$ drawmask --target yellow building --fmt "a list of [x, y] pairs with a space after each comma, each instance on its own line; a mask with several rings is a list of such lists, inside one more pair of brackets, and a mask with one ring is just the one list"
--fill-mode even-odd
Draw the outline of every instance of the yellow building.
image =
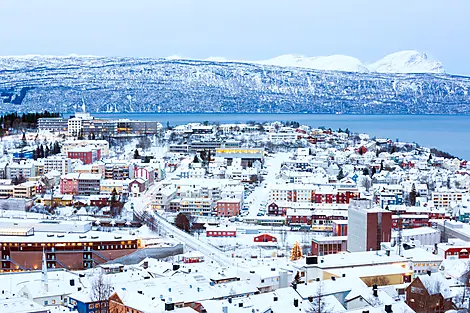
[[379, 286], [393, 285], [402, 284], [406, 282], [410, 282], [413, 274], [413, 272], [406, 267], [399, 266], [398, 264], [374, 265], [371, 264], [370, 266], [357, 268], [338, 268], [324, 271], [323, 276], [324, 280], [332, 279], [332, 277], [338, 278], [341, 277], [358, 276], [366, 285], [370, 287], [376, 284]]

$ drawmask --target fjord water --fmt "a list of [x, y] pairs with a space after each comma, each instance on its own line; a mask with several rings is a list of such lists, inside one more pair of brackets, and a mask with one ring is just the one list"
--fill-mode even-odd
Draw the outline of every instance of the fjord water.
[[463, 159], [470, 159], [470, 116], [460, 115], [334, 115], [312, 114], [220, 114], [216, 113], [200, 114], [139, 113], [138, 113], [105, 113], [93, 115], [100, 118], [110, 118], [117, 119], [126, 118], [140, 120], [155, 120], [161, 122], [164, 126], [168, 123], [173, 126], [186, 123], [207, 121], [211, 123], [241, 123], [251, 121], [261, 122], [280, 121], [294, 121], [314, 127], [319, 127], [323, 126], [334, 130], [347, 128], [354, 132], [367, 133], [371, 136], [418, 143], [422, 146], [434, 147]]

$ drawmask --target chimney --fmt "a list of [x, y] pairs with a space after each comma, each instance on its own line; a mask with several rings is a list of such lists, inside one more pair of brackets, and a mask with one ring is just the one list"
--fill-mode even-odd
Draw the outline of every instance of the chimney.
[[386, 304], [384, 309], [386, 313], [391, 313], [393, 312], [392, 307], [392, 305], [390, 304], [387, 305]]
[[294, 303], [293, 301], [294, 307], [298, 307], [299, 306], [299, 302], [298, 299], [294, 299]]
[[148, 261], [144, 261], [143, 266], [144, 269], [147, 269], [149, 264]]
[[273, 301], [273, 302], [277, 302], [278, 301], [278, 297], [276, 296], [274, 296]]
[[430, 276], [431, 276], [431, 270], [427, 270], [427, 275]]
[[336, 279], [335, 275], [334, 277], [333, 275], [331, 278], [332, 281], [335, 281]]
[[309, 296], [308, 299], [309, 302], [313, 302], [313, 296]]
[[378, 291], [377, 287], [378, 288], [377, 284], [374, 284], [373, 287], [373, 295], [374, 297], [378, 297]]
[[385, 252], [386, 256], [390, 256], [390, 250], [386, 250]]

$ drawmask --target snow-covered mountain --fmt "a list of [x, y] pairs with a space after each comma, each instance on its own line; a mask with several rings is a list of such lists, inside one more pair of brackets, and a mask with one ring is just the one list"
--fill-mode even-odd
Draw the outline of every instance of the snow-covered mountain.
[[445, 71], [443, 66], [440, 62], [431, 60], [428, 57], [426, 53], [420, 53], [416, 51], [402, 51], [388, 55], [380, 60], [368, 66], [371, 71], [383, 73], [444, 73]]
[[[423, 71], [427, 70], [440, 71], [441, 67], [414, 53], [392, 56], [388, 62], [374, 63], [374, 71], [367, 69], [356, 59], [339, 56], [305, 59], [299, 58], [277, 58], [268, 62], [229, 61], [219, 58], [204, 61], [184, 59], [178, 56], [167, 58], [143, 58], [72, 56], [60, 57], [48, 56], [0, 57], [0, 112], [24, 112], [37, 111], [72, 112], [85, 105], [90, 112], [215, 112], [308, 113], [397, 114], [470, 114], [470, 78], [439, 73], [383, 73], [390, 71]], [[270, 65], [275, 63], [283, 66]], [[307, 66], [323, 69], [313, 69]]]
[[276, 57], [268, 60], [252, 61], [246, 61], [230, 60], [220, 57], [211, 57], [206, 59], [206, 61], [225, 62], [241, 62], [288, 67], [297, 67], [318, 70], [326, 70], [365, 73], [369, 72], [390, 73], [445, 73], [443, 65], [438, 61], [434, 61], [429, 59], [426, 53], [422, 53], [417, 51], [410, 50], [393, 53], [386, 56], [380, 60], [368, 65], [363, 63], [358, 59], [353, 57], [342, 55], [338, 55], [314, 57], [309, 57], [289, 54]]

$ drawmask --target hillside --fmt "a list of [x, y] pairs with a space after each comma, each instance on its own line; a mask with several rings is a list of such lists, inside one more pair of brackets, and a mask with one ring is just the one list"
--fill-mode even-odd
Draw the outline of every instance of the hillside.
[[399, 74], [379, 73], [387, 70], [376, 64], [377, 72], [322, 71], [298, 67], [287, 67], [253, 63], [187, 60], [177, 59], [117, 58], [82, 56], [55, 57], [51, 56], [26, 56], [22, 57], [0, 57], [0, 110], [21, 112], [46, 110], [64, 112], [80, 111], [84, 105], [89, 112], [284, 112], [333, 113], [337, 112], [361, 114], [445, 114], [470, 113], [469, 78], [438, 73], [426, 74]]

